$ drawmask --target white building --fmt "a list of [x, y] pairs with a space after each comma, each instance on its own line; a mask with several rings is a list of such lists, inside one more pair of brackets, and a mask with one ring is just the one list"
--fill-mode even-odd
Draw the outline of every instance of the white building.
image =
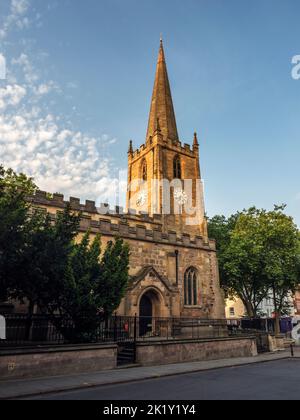
[[[232, 299], [226, 299], [226, 318], [228, 319], [241, 318], [247, 315], [245, 307], [241, 299], [237, 298]], [[272, 318], [275, 311], [272, 292], [270, 291], [268, 298], [264, 299], [259, 306], [258, 310], [261, 316], [268, 318]], [[289, 316], [294, 317], [297, 312], [295, 305], [295, 298], [291, 295], [289, 299], [291, 306]]]

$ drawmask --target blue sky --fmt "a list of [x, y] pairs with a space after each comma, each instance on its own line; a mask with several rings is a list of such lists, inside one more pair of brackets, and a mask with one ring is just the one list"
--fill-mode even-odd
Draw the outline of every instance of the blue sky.
[[211, 215], [223, 213], [228, 214], [253, 204], [270, 209], [276, 203], [287, 203], [287, 211], [300, 223], [300, 178], [298, 174], [300, 150], [300, 82], [291, 77], [292, 57], [300, 53], [299, 0], [256, 0], [0, 0], [0, 52], [7, 60], [7, 79], [0, 82], [0, 160], [6, 165], [33, 175], [42, 189], [103, 201], [111, 198], [111, 189], [119, 169], [124, 176], [127, 166], [128, 141], [132, 138], [137, 147], [144, 142], [153, 84], [160, 33], [163, 35], [179, 133], [183, 142], [192, 142], [193, 132], [197, 130], [201, 148], [201, 165], [205, 186], [207, 213]]

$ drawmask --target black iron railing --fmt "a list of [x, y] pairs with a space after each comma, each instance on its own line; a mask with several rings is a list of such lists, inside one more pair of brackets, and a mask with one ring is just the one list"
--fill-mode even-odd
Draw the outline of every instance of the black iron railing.
[[[275, 333], [275, 319], [271, 318], [241, 318], [239, 319], [228, 319], [227, 322], [229, 330], [233, 332], [236, 331], [254, 330], [259, 331], [263, 331], [271, 334]], [[282, 334], [287, 334], [293, 329], [292, 318], [290, 317], [284, 317], [280, 319], [280, 330]]]
[[26, 346], [35, 347], [39, 346], [90, 343], [106, 343], [110, 342], [123, 343], [151, 340], [160, 340], [191, 339], [232, 337], [250, 335], [260, 336], [265, 333], [272, 333], [274, 327], [270, 321], [259, 319], [236, 319], [232, 320], [218, 319], [182, 318], [112, 316], [106, 319], [102, 317], [92, 320], [84, 318], [73, 319], [59, 316], [10, 314], [6, 317], [6, 340], [0, 340], [0, 348]]
[[106, 319], [100, 318], [91, 322], [84, 318], [75, 320], [57, 316], [39, 315], [29, 316], [25, 315], [11, 314], [6, 316], [6, 340], [0, 340], [0, 347], [33, 346], [58, 345], [82, 343], [98, 343], [113, 342], [118, 343], [129, 342], [133, 342], [145, 340], [168, 340], [181, 339], [212, 338], [224, 337], [228, 336], [227, 320], [216, 320], [189, 318], [136, 317], [114, 316]]

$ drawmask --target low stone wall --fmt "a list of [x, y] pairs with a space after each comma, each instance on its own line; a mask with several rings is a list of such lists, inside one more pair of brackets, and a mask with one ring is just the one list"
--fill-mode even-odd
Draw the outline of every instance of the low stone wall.
[[276, 336], [273, 334], [269, 334], [268, 336], [269, 344], [269, 348], [271, 352], [273, 352], [285, 350], [285, 348], [290, 346], [290, 341], [287, 346], [286, 344], [286, 340], [285, 335], [281, 334], [280, 334]]
[[246, 337], [244, 338], [230, 338], [195, 340], [178, 340], [170, 341], [142, 342], [137, 344], [137, 363], [146, 366], [198, 361], [225, 359], [239, 357], [252, 357], [257, 356], [256, 337]]
[[[65, 346], [35, 349], [0, 350], [0, 380], [7, 379], [14, 379], [64, 375], [80, 373], [94, 372], [116, 368], [117, 360], [117, 345], [113, 344], [105, 345]], [[185, 362], [223, 359], [228, 358], [257, 356], [256, 337], [239, 338], [200, 339], [196, 340], [153, 341], [137, 343], [137, 363], [144, 366], [149, 366]]]
[[10, 379], [61, 375], [91, 372], [113, 369], [116, 367], [117, 359], [117, 345], [112, 344], [108, 345], [92, 345], [70, 346], [65, 346], [35, 349], [30, 349], [0, 350], [0, 379]]

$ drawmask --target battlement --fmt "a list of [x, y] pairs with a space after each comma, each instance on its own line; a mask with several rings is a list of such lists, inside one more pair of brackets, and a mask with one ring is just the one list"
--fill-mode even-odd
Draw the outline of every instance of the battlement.
[[189, 144], [184, 144], [184, 150], [188, 152], [192, 152], [191, 147]]
[[[37, 191], [35, 195], [30, 199], [33, 204], [37, 206], [46, 206], [53, 219], [57, 216], [49, 209], [54, 208], [58, 210], [63, 209], [69, 204], [72, 210], [78, 211], [82, 212], [80, 227], [81, 232], [89, 230], [93, 233], [112, 236], [120, 236], [126, 239], [132, 239], [169, 244], [177, 246], [182, 246], [198, 248], [203, 248], [215, 251], [216, 247], [215, 242], [211, 240], [207, 242], [203, 237], [199, 236], [193, 237], [185, 233], [180, 236], [174, 231], [170, 231], [167, 233], [162, 232], [162, 215], [158, 214], [150, 217], [148, 213], [138, 213], [134, 210], [129, 210], [128, 213], [124, 213], [124, 208], [117, 206], [112, 208], [107, 204], [103, 203], [100, 208], [96, 207], [96, 203], [93, 201], [86, 200], [85, 205], [81, 203], [79, 198], [71, 197], [69, 201], [65, 201], [63, 194], [55, 194], [51, 195], [43, 191]], [[92, 216], [96, 214], [100, 216], [96, 221]], [[153, 228], [149, 229], [149, 224], [153, 224]]]
[[121, 220], [117, 223], [115, 223], [111, 220], [105, 219], [93, 220], [88, 216], [83, 216], [81, 222], [80, 230], [84, 231], [89, 230], [95, 234], [99, 233], [103, 235], [116, 236], [120, 236], [125, 239], [136, 239], [134, 240], [162, 243], [176, 246], [180, 246], [196, 248], [203, 248], [215, 251], [215, 242], [211, 241], [207, 242], [203, 237], [197, 236], [193, 238], [188, 234], [184, 234], [181, 236], [177, 236], [177, 233], [173, 231], [166, 233], [162, 232], [161, 228], [152, 229], [148, 229], [145, 225], [137, 223], [133, 228], [126, 220]]
[[56, 194], [50, 194], [44, 191], [37, 191], [35, 195], [30, 199], [34, 204], [63, 209], [69, 204], [71, 209], [77, 211], [90, 214], [97, 214], [100, 216], [111, 216], [128, 219], [134, 219], [140, 222], [146, 222], [158, 224], [162, 224], [162, 215], [158, 214], [150, 217], [148, 213], [144, 212], [138, 212], [134, 209], [129, 209], [127, 213], [122, 206], [116, 206], [112, 207], [106, 203], [101, 203], [100, 207], [97, 207], [95, 201], [86, 200], [84, 205], [79, 198], [71, 197], [66, 201], [64, 195], [55, 193]]
[[[193, 147], [189, 144], [185, 143], [185, 144], [179, 141], [173, 142], [169, 141], [167, 142], [176, 152], [186, 154], [192, 157], [195, 157], [195, 152], [198, 153], [198, 148], [195, 149], [193, 145]], [[146, 151], [149, 146], [152, 147], [154, 142], [150, 142], [146, 144], [148, 145], [143, 144], [137, 149], [132, 152], [131, 157], [134, 160], [138, 158]]]
[[147, 149], [147, 145], [143, 144], [140, 147], [134, 151], [133, 152], [133, 159], [138, 157]]

